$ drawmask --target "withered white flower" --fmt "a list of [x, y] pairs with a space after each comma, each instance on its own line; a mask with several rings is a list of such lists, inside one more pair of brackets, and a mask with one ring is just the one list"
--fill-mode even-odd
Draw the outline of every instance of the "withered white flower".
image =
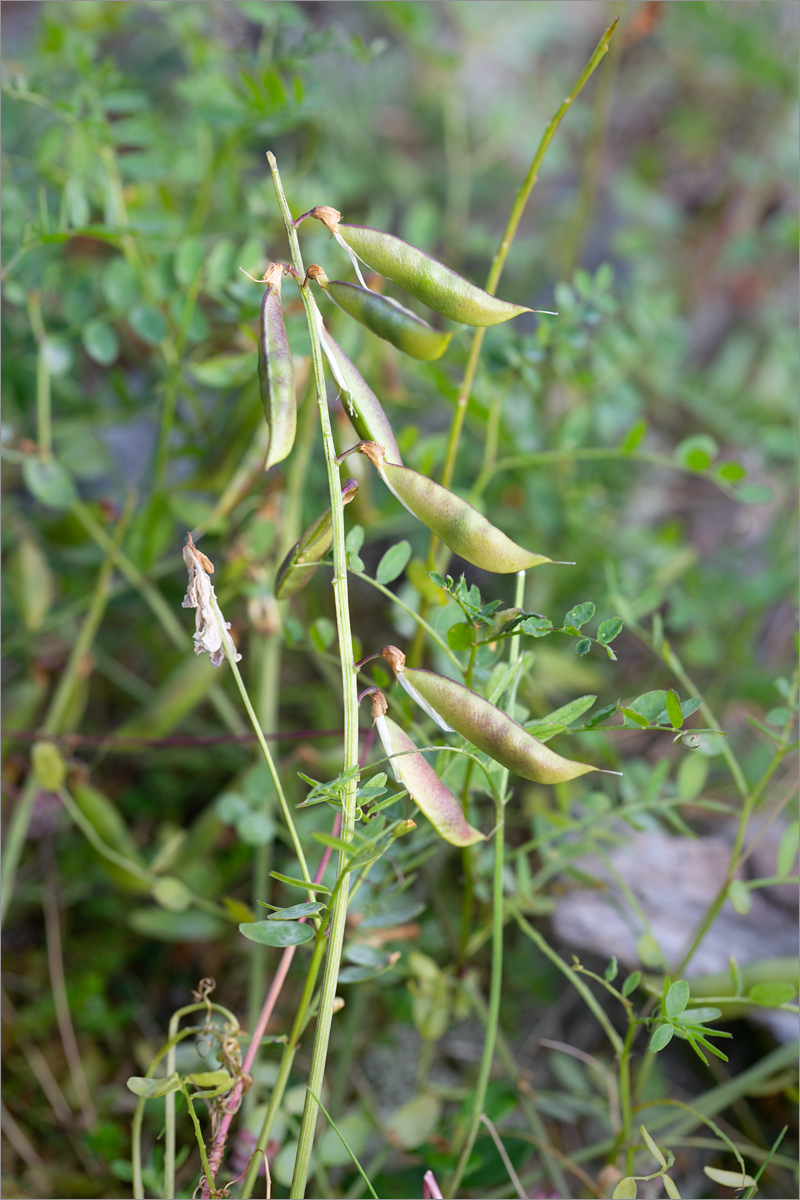
[[182, 602], [182, 607], [196, 609], [196, 631], [194, 635], [194, 649], [196, 654], [209, 652], [213, 667], [219, 667], [226, 657], [224, 647], [225, 639], [234, 662], [240, 661], [242, 656], [237, 652], [229, 633], [230, 623], [223, 620], [209, 576], [214, 572], [214, 567], [210, 560], [196, 547], [190, 533], [186, 544], [183, 548], [183, 556], [188, 572], [187, 592]]

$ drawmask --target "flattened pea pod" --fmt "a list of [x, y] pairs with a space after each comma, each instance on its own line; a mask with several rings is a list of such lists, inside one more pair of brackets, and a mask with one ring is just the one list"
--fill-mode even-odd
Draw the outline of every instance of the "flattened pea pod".
[[315, 279], [337, 306], [371, 331], [410, 356], [423, 361], [432, 361], [442, 357], [454, 334], [437, 330], [395, 301], [358, 285], [329, 279], [318, 265], [312, 263], [307, 273], [310, 278]]
[[337, 211], [326, 206], [320, 206], [309, 213], [323, 221], [345, 250], [352, 251], [371, 269], [388, 279], [442, 316], [461, 323], [474, 326], [492, 326], [532, 310], [500, 299], [488, 293], [431, 256], [395, 236], [365, 226], [342, 224]]
[[478, 748], [515, 774], [538, 783], [551, 784], [568, 781], [600, 768], [560, 756], [529, 733], [506, 713], [463, 685], [427, 670], [405, 668], [405, 657], [397, 647], [387, 646], [380, 652], [392, 667], [401, 685], [406, 681], [460, 734]]
[[[294, 595], [308, 584], [316, 571], [319, 562], [332, 544], [333, 530], [331, 510], [329, 508], [307, 528], [299, 540], [286, 555], [278, 571], [274, 587], [274, 593], [277, 599], [286, 599]], [[345, 505], [350, 502], [358, 488], [358, 482], [349, 478], [342, 487], [342, 503]]]
[[294, 366], [282, 314], [281, 301], [281, 284], [283, 268], [278, 262], [268, 266], [262, 281], [268, 285], [262, 299], [258, 344], [259, 356], [258, 369], [262, 402], [270, 434], [265, 471], [285, 459], [291, 451], [295, 437], [297, 415]]
[[384, 448], [373, 442], [362, 442], [357, 448], [370, 458], [387, 487], [410, 512], [433, 532], [456, 554], [477, 567], [496, 573], [514, 573], [554, 560], [527, 550], [515, 543], [466, 501], [416, 471], [385, 461]]
[[483, 839], [484, 835], [468, 823], [458, 800], [440, 779], [406, 733], [387, 716], [377, 716], [375, 723], [386, 754], [393, 757], [389, 759], [396, 778], [406, 789], [412, 799], [440, 836], [453, 845], [461, 847], [471, 845]]
[[364, 439], [377, 441], [384, 447], [388, 460], [402, 465], [402, 458], [390, 423], [377, 397], [349, 359], [328, 332], [320, 320], [319, 325], [323, 350], [334, 378], [340, 390], [351, 421], [358, 435]]

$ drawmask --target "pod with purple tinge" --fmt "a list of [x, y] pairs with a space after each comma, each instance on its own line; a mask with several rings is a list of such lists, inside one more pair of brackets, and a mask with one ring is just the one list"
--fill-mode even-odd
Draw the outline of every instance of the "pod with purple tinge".
[[278, 263], [272, 263], [264, 274], [263, 281], [267, 285], [261, 307], [258, 347], [258, 368], [261, 396], [269, 432], [269, 442], [265, 470], [286, 459], [292, 448], [295, 437], [297, 415], [294, 366], [283, 318], [281, 304], [281, 282], [284, 268]]
[[395, 646], [386, 646], [381, 652], [402, 685], [411, 684], [410, 693], [422, 696], [428, 706], [436, 711], [451, 728], [514, 774], [541, 784], [555, 784], [573, 779], [600, 768], [581, 762], [564, 758], [551, 750], [500, 709], [470, 689], [452, 680], [427, 670], [405, 668], [405, 655]]
[[322, 347], [351, 421], [358, 435], [368, 440], [377, 441], [384, 447], [387, 457], [391, 462], [403, 465], [395, 437], [388, 419], [377, 397], [320, 321], [320, 328]]
[[431, 256], [395, 236], [365, 226], [341, 224], [339, 212], [327, 206], [320, 206], [309, 213], [324, 222], [346, 251], [354, 253], [368, 267], [392, 282], [442, 316], [461, 323], [474, 326], [491, 326], [533, 310], [501, 300], [475, 285]]
[[479, 568], [496, 573], [512, 573], [554, 560], [527, 550], [515, 543], [465, 500], [413, 470], [386, 461], [383, 447], [373, 442], [362, 442], [358, 449], [370, 458], [387, 487], [403, 505], [457, 555]]
[[394, 757], [390, 759], [396, 778], [406, 789], [409, 795], [440, 836], [453, 845], [461, 847], [471, 845], [483, 839], [484, 835], [468, 823], [458, 800], [440, 779], [406, 733], [387, 716], [377, 716], [375, 723], [386, 754]]
[[[285, 557], [277, 573], [274, 588], [276, 598], [282, 600], [293, 596], [309, 583], [315, 572], [320, 561], [330, 547], [333, 537], [332, 511], [328, 509], [310, 525]], [[342, 487], [342, 502], [344, 506], [350, 502], [358, 488], [358, 482], [349, 478]]]
[[392, 299], [355, 284], [329, 279], [319, 266], [312, 264], [307, 273], [310, 278], [315, 279], [334, 303], [368, 329], [410, 356], [423, 361], [434, 361], [444, 354], [454, 333], [439, 331]]

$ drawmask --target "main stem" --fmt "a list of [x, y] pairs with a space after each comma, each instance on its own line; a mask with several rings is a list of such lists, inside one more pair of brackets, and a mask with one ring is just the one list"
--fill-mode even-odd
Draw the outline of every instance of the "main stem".
[[[316, 305], [307, 287], [300, 286], [307, 317], [331, 505], [333, 532], [333, 586], [343, 690], [344, 726], [343, 771], [348, 772], [358, 766], [358, 708], [349, 611], [344, 520], [340, 477], [327, 402], [322, 353], [319, 340]], [[321, 1094], [328, 1049], [334, 1002], [343, 942], [349, 892], [349, 875], [346, 871], [346, 855], [341, 851], [338, 860], [338, 882], [330, 919], [327, 956], [322, 981], [315, 1039], [290, 1196], [296, 1198], [304, 1197], [319, 1106], [315, 1097]], [[270, 152], [268, 159], [291, 250], [294, 267], [303, 279], [305, 272], [292, 216], [284, 194], [275, 158]], [[357, 779], [355, 772], [342, 793], [342, 820], [340, 838], [349, 843], [354, 834]]]
[[[453, 1176], [448, 1187], [448, 1195], [456, 1196], [476, 1138], [482, 1116], [498, 1033], [502, 989], [504, 924], [503, 879], [505, 851], [504, 832], [504, 809], [509, 773], [505, 768], [499, 778], [495, 798], [495, 832], [494, 836], [492, 952], [489, 1006], [484, 1047], [468, 1130]], [[525, 572], [519, 572], [516, 578], [515, 605], [522, 608], [524, 598]], [[519, 678], [518, 672], [509, 691], [508, 710], [513, 715]], [[520, 638], [515, 636], [510, 642], [510, 662], [514, 662], [519, 652]]]

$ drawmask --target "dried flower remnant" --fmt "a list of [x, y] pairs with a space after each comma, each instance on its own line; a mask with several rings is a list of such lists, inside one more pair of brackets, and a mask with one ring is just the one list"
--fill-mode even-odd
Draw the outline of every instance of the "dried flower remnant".
[[189, 574], [187, 592], [182, 602], [182, 607], [196, 609], [196, 631], [194, 635], [194, 648], [196, 655], [208, 651], [213, 667], [219, 667], [226, 657], [224, 645], [226, 639], [233, 662], [239, 662], [242, 656], [237, 651], [229, 634], [230, 622], [225, 622], [219, 609], [210, 576], [214, 571], [214, 565], [194, 544], [191, 534], [187, 534], [187, 542], [183, 548], [183, 557]]

